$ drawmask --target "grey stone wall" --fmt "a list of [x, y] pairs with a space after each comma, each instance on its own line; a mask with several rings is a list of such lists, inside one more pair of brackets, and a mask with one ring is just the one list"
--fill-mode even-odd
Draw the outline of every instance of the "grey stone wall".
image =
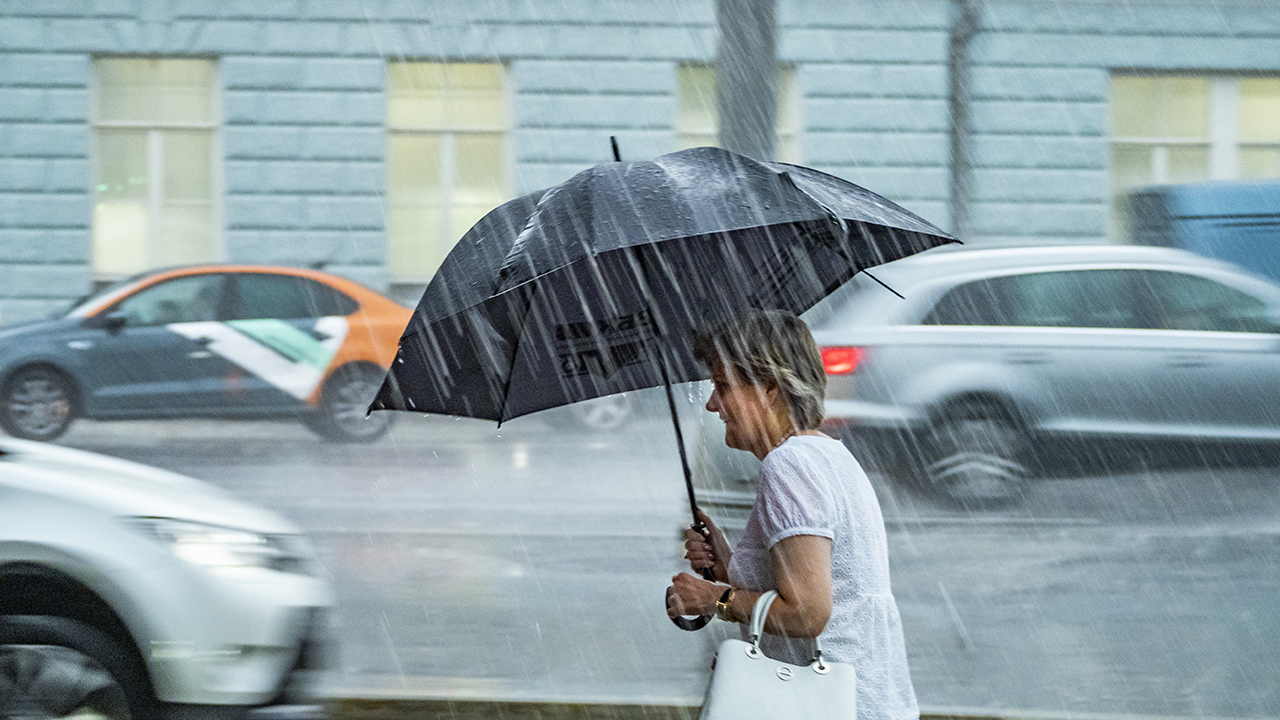
[[[300, 266], [325, 260], [329, 269], [386, 288], [384, 227], [386, 63], [389, 59], [502, 61], [509, 69], [513, 192], [521, 193], [562, 181], [583, 168], [610, 158], [608, 136], [618, 136], [625, 159], [650, 157], [674, 149], [676, 69], [680, 62], [711, 62], [715, 52], [714, 0], [221, 0], [14, 0], [0, 4], [0, 325], [45, 316], [90, 287], [89, 101], [90, 63], [94, 55], [200, 56], [218, 59], [222, 112], [223, 260]], [[1218, 3], [987, 0], [973, 48], [974, 242], [1104, 242], [1108, 198], [1107, 87], [1113, 68], [1280, 72], [1280, 3], [1260, 0]], [[779, 0], [779, 59], [797, 68], [804, 162], [878, 191], [946, 228], [948, 223], [947, 37], [954, 7], [945, 0]]]

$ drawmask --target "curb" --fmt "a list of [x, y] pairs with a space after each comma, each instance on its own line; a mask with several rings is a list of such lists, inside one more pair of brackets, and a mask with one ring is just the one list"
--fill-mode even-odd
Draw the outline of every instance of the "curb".
[[330, 720], [600, 720], [696, 720], [699, 710], [699, 706], [512, 701], [487, 700], [343, 698], [330, 699]]
[[[403, 698], [332, 698], [329, 702], [329, 720], [697, 720], [700, 706], [648, 704], [584, 703], [540, 701]], [[1007, 716], [964, 711], [954, 712], [921, 712], [920, 720], [1007, 720], [1036, 716], [1022, 713]], [[1142, 716], [1097, 716], [1087, 720], [1137, 720]]]

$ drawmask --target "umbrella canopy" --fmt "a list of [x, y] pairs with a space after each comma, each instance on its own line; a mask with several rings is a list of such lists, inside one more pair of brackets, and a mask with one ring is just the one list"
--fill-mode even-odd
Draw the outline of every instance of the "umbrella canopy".
[[693, 330], [727, 318], [747, 307], [803, 312], [858, 272], [956, 239], [919, 217], [872, 192], [824, 173], [795, 165], [759, 162], [721, 149], [704, 147], [668, 154], [649, 161], [601, 164], [558, 186], [513, 200], [492, 211], [464, 235], [431, 281], [401, 339], [398, 355], [370, 409], [398, 409], [502, 420], [607, 394], [708, 377], [691, 356]]

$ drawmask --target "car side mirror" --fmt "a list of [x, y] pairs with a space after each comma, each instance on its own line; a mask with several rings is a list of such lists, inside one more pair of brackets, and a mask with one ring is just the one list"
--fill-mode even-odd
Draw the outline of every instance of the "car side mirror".
[[111, 311], [94, 316], [88, 317], [82, 323], [84, 327], [92, 329], [102, 329], [112, 332], [117, 332], [126, 325], [127, 319], [125, 315], [116, 311]]

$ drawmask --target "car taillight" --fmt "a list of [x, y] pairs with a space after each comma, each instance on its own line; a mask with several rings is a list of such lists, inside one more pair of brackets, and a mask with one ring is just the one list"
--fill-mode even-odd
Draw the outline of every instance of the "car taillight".
[[864, 348], [858, 347], [822, 347], [821, 354], [825, 374], [834, 375], [848, 374], [854, 372], [865, 352]]

